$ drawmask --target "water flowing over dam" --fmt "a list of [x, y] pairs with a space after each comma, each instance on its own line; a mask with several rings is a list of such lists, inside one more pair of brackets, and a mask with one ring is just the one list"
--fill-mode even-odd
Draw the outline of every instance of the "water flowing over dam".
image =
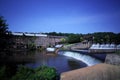
[[90, 66], [101, 63], [103, 62], [101, 61], [100, 60], [88, 55], [82, 54], [77, 52], [65, 51], [63, 52], [61, 52], [57, 53], [65, 56], [71, 57], [75, 59], [79, 60], [85, 63], [89, 66]]

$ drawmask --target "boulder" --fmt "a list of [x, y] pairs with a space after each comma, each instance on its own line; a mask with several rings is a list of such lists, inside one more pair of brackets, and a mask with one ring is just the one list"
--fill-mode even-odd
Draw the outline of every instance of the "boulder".
[[120, 66], [120, 54], [116, 54], [112, 53], [114, 54], [107, 54], [105, 61], [105, 63], [109, 64], [116, 65]]

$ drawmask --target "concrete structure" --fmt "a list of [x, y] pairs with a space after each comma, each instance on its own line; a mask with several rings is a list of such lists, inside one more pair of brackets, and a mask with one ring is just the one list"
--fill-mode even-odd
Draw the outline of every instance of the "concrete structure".
[[89, 42], [85, 40], [86, 41], [84, 41], [80, 43], [76, 43], [73, 45], [71, 47], [72, 50], [78, 50], [89, 49], [91, 45], [91, 42]]
[[98, 44], [94, 44], [89, 48], [90, 52], [117, 52], [115, 51], [120, 50], [120, 45], [110, 44], [102, 44], [96, 43]]
[[102, 64], [104, 63], [100, 64], [99, 64], [89, 67], [79, 69], [66, 72], [63, 72], [60, 77], [60, 80], [120, 80], [120, 66], [116, 66], [108, 64]]
[[26, 33], [22, 32], [12, 32], [13, 35], [20, 36], [42, 36], [47, 37], [47, 35], [46, 34], [36, 33], [32, 33], [24, 32]]
[[77, 52], [71, 51], [65, 51], [61, 53], [58, 53], [58, 54], [70, 57], [78, 60], [84, 62], [87, 66], [91, 66], [102, 63], [102, 61], [100, 61], [100, 60], [93, 57], [89, 55], [83, 54]]

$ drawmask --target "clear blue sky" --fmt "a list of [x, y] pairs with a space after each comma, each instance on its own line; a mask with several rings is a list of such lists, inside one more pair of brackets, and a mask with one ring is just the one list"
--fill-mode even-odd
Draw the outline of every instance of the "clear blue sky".
[[51, 32], [55, 31], [56, 32], [75, 33], [84, 33], [103, 32], [113, 32], [117, 33], [120, 32], [120, 0], [0, 0], [0, 15], [4, 16], [7, 21], [9, 29], [14, 32]]

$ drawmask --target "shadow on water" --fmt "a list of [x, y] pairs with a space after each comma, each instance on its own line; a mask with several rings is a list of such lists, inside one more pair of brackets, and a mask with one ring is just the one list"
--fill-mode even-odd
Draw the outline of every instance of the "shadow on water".
[[88, 66], [86, 64], [80, 61], [73, 60], [69, 59], [68, 61], [68, 65], [69, 65], [71, 70], [72, 70], [85, 67]]

